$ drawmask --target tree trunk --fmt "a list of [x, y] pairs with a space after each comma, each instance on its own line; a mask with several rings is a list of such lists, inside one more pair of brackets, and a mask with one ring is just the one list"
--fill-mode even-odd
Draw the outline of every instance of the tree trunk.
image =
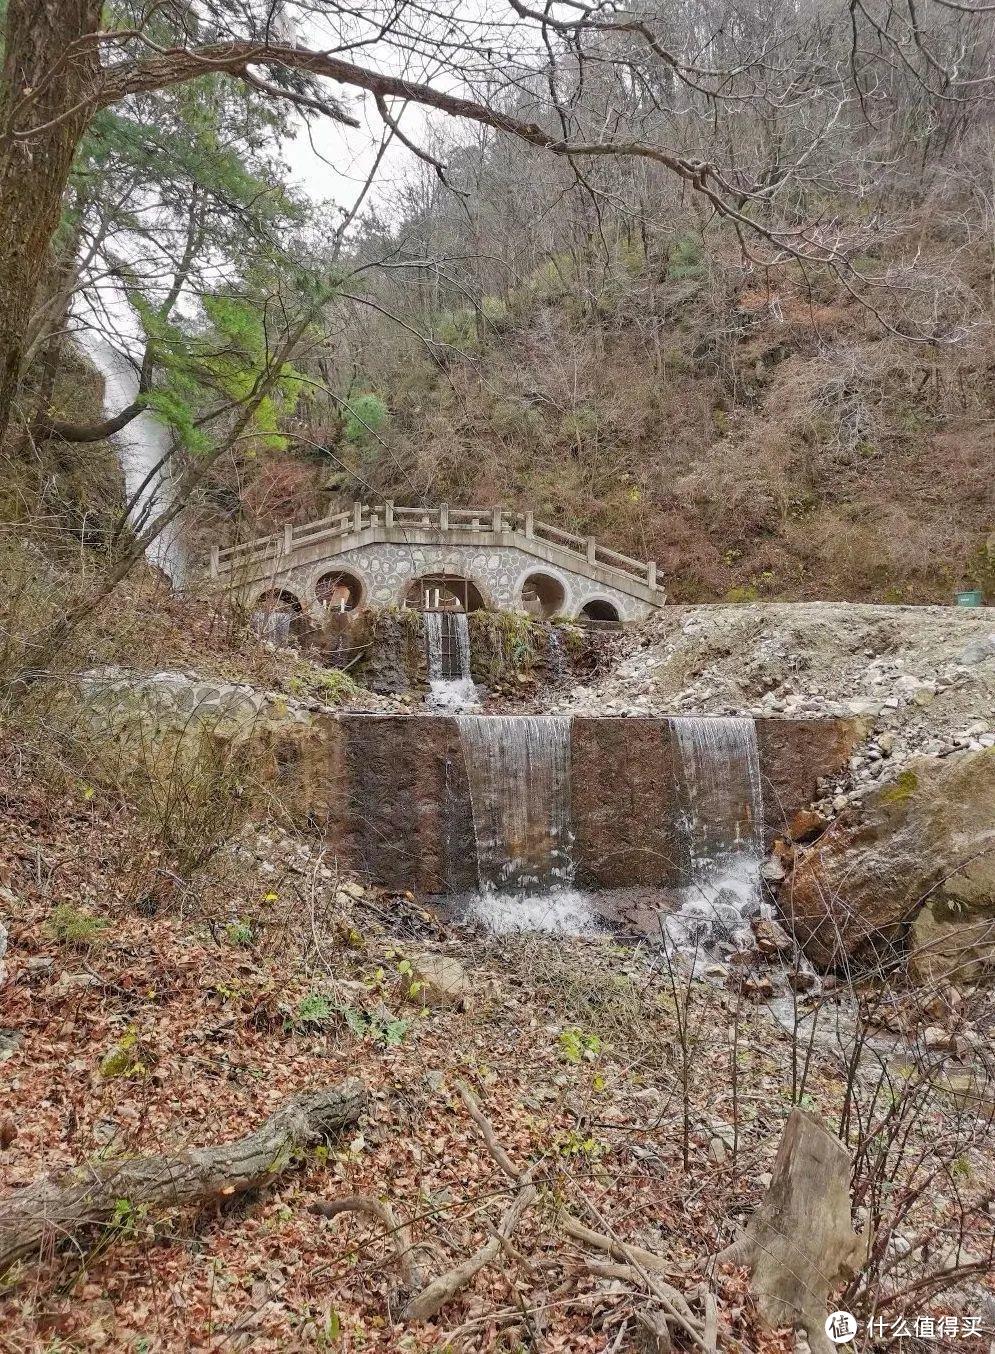
[[866, 1252], [866, 1240], [854, 1231], [851, 1221], [850, 1184], [850, 1157], [842, 1143], [818, 1121], [795, 1107], [787, 1120], [775, 1161], [771, 1183], [763, 1204], [752, 1218], [743, 1237], [716, 1257], [717, 1262], [749, 1266], [761, 1316], [772, 1326], [801, 1325], [806, 1331], [813, 1354], [830, 1354], [834, 1347], [825, 1333], [828, 1291], [843, 1277], [852, 1277]]
[[234, 1142], [205, 1148], [190, 1149], [172, 1156], [156, 1155], [92, 1163], [59, 1178], [45, 1178], [0, 1202], [0, 1276], [17, 1258], [72, 1238], [89, 1226], [110, 1222], [125, 1203], [131, 1212], [150, 1207], [172, 1207], [215, 1200], [261, 1186], [288, 1168], [299, 1150], [355, 1123], [366, 1105], [364, 1084], [353, 1078], [334, 1088], [302, 1094], [267, 1118], [255, 1131]]
[[52, 236], [59, 224], [61, 205], [76, 150], [92, 112], [100, 76], [96, 44], [88, 38], [98, 30], [102, 0], [9, 0], [6, 17], [4, 64], [0, 84], [0, 444], [7, 433], [21, 372], [25, 336]]

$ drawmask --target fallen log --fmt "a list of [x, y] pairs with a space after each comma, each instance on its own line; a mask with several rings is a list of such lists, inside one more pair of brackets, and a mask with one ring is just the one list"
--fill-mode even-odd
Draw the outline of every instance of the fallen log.
[[825, 1333], [828, 1293], [841, 1278], [853, 1276], [866, 1255], [866, 1239], [852, 1227], [849, 1189], [851, 1161], [845, 1146], [820, 1122], [796, 1107], [787, 1119], [773, 1168], [772, 1179], [763, 1203], [751, 1219], [742, 1237], [716, 1256], [714, 1261], [749, 1267], [761, 1317], [773, 1327], [794, 1324], [805, 1328], [812, 1354], [830, 1354], [834, 1347]]
[[359, 1080], [348, 1080], [337, 1087], [304, 1093], [270, 1115], [255, 1131], [233, 1142], [186, 1150], [171, 1156], [163, 1154], [88, 1163], [67, 1173], [40, 1180], [0, 1202], [0, 1276], [20, 1257], [70, 1240], [90, 1226], [108, 1223], [121, 1214], [121, 1201], [125, 1201], [129, 1213], [210, 1202], [261, 1187], [287, 1169], [303, 1148], [324, 1140], [358, 1121], [366, 1102], [366, 1088]]

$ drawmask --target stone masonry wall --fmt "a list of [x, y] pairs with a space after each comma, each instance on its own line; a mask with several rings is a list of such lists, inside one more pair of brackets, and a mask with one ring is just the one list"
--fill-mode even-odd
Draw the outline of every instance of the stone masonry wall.
[[[294, 593], [305, 611], [312, 611], [316, 605], [316, 583], [325, 574], [348, 571], [358, 577], [363, 587], [362, 605], [381, 607], [401, 604], [413, 580], [428, 574], [450, 573], [469, 579], [477, 588], [487, 606], [499, 609], [522, 609], [522, 587], [529, 575], [540, 573], [556, 578], [565, 589], [564, 614], [575, 618], [589, 601], [604, 600], [615, 606], [623, 622], [644, 618], [651, 608], [647, 604], [618, 590], [549, 564], [519, 549], [452, 545], [406, 545], [383, 542], [346, 550], [332, 560], [300, 567], [280, 576], [280, 588]], [[270, 581], [262, 581], [253, 586], [249, 595], [250, 603], [271, 589]]]
[[[146, 679], [112, 670], [86, 676], [77, 714], [80, 729], [90, 732], [101, 756], [93, 762], [94, 778], [179, 774], [220, 747], [244, 749], [261, 807], [277, 802], [288, 818], [325, 834], [331, 854], [343, 864], [388, 887], [425, 893], [464, 892], [476, 883], [472, 804], [457, 720], [444, 716], [336, 713], [243, 686], [219, 684], [172, 672]], [[670, 886], [679, 881], [681, 853], [678, 839], [672, 730], [666, 718], [602, 718], [574, 716], [571, 729], [572, 807], [578, 884], [589, 887]], [[853, 720], [757, 720], [769, 840], [782, 833], [785, 820], [815, 796], [818, 778], [839, 773], [861, 732]]]

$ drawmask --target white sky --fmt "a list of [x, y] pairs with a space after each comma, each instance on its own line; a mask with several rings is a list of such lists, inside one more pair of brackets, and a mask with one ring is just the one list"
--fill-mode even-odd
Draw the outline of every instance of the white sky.
[[[357, 100], [353, 109], [365, 124], [358, 130], [345, 128], [329, 119], [315, 116], [309, 129], [302, 118], [294, 115], [298, 130], [294, 138], [283, 145], [283, 156], [295, 185], [316, 203], [334, 202], [338, 206], [348, 209], [362, 190], [378, 149], [382, 130], [379, 125], [366, 125], [364, 105]], [[415, 160], [413, 154], [395, 139], [381, 162], [374, 185], [363, 206], [370, 206], [389, 197], [391, 188], [397, 186]], [[417, 127], [424, 125], [424, 119], [413, 117], [410, 108], [403, 122], [405, 134], [414, 139]]]

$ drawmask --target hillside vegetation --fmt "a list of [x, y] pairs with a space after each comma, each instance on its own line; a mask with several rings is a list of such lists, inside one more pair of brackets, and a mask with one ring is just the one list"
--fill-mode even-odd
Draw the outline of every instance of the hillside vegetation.
[[[661, 221], [656, 244], [619, 249], [607, 260], [592, 247], [582, 258], [558, 252], [501, 297], [484, 295], [478, 308], [423, 315], [427, 342], [408, 335], [358, 345], [383, 404], [383, 421], [354, 447], [344, 435], [335, 451], [349, 467], [331, 477], [344, 493], [463, 504], [508, 504], [612, 541], [622, 550], [659, 560], [672, 598], [691, 601], [816, 598], [903, 601], [951, 600], [954, 589], [968, 585], [995, 591], [992, 345], [986, 329], [954, 346], [917, 343], [891, 333], [857, 300], [791, 266], [761, 276], [734, 260], [719, 233], [673, 235]], [[942, 243], [930, 243], [941, 262]]]

